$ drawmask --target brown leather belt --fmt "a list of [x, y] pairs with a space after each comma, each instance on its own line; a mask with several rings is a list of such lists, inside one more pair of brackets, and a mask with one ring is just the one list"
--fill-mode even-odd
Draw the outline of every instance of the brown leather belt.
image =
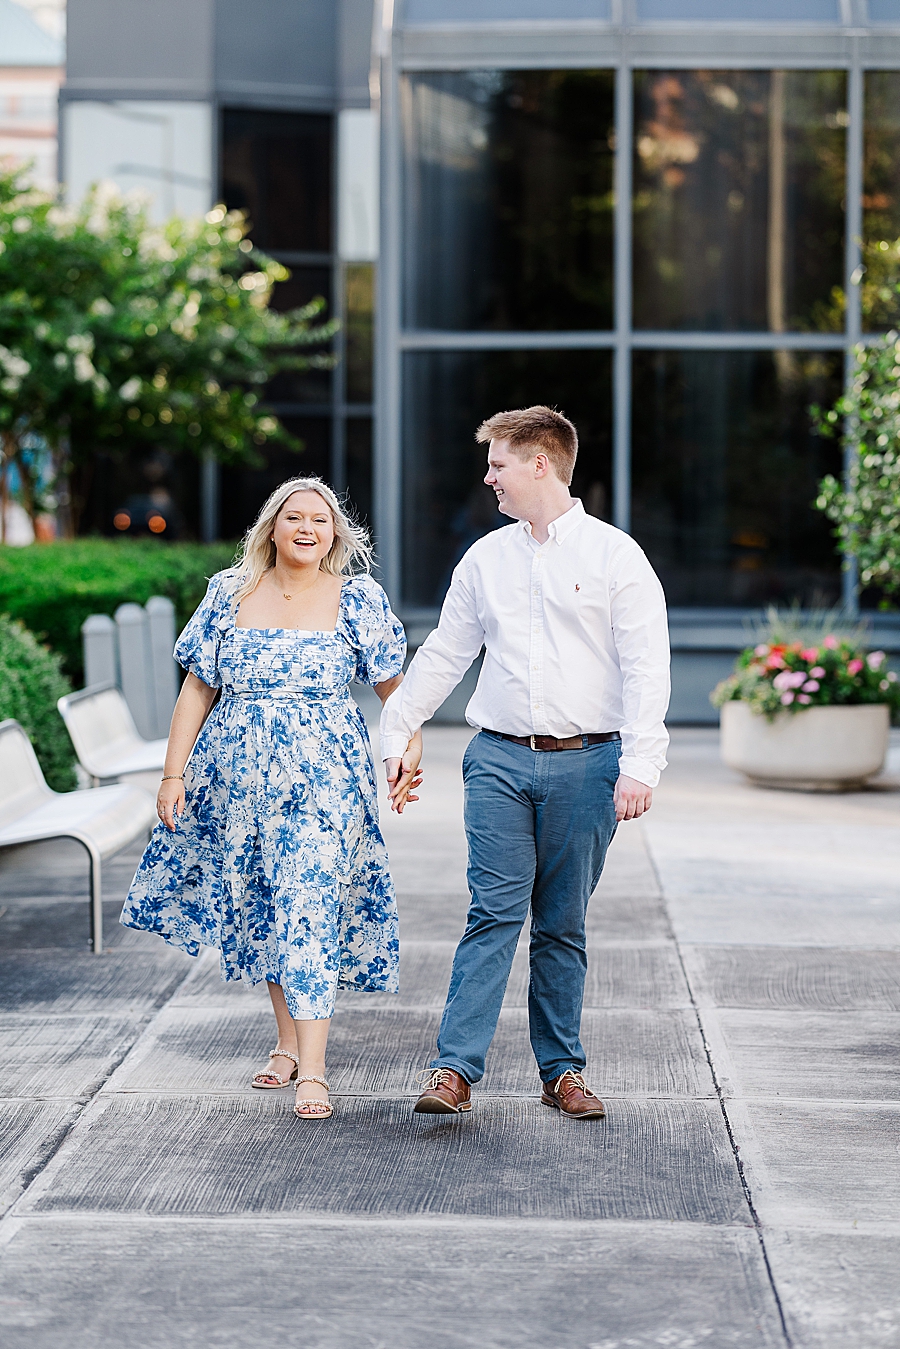
[[562, 739], [548, 735], [539, 734], [527, 736], [519, 736], [488, 730], [487, 733], [537, 751], [556, 751], [581, 749], [600, 744], [619, 741], [621, 737], [618, 731], [580, 735]]

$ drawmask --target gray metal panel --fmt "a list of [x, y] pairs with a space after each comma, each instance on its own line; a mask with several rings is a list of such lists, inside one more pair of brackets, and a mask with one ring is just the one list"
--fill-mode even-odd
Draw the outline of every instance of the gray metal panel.
[[732, 23], [736, 21], [779, 22], [801, 21], [839, 24], [841, 20], [839, 0], [728, 0], [727, 6], [720, 0], [637, 0], [637, 17], [639, 22], [658, 20], [679, 20]]
[[754, 24], [731, 29], [709, 25], [669, 27], [661, 24], [625, 33], [601, 24], [571, 22], [557, 26], [524, 24], [511, 27], [410, 28], [397, 35], [395, 54], [403, 69], [456, 68], [494, 66], [501, 68], [596, 68], [624, 62], [637, 67], [684, 68], [833, 68], [850, 65], [854, 41], [864, 43], [864, 60], [886, 65], [900, 65], [900, 33], [859, 39], [838, 31], [787, 23], [779, 33]]
[[294, 98], [333, 99], [335, 95], [336, 57], [336, 24], [335, 7], [331, 0], [268, 0], [262, 15], [258, 6], [247, 5], [244, 0], [216, 0], [215, 23], [215, 79], [218, 92], [232, 96], [289, 96]]
[[153, 88], [171, 93], [209, 91], [212, 74], [212, 0], [128, 0], [69, 0], [67, 15], [67, 85], [74, 88], [89, 86], [96, 90], [129, 90], [133, 96]]
[[610, 0], [406, 0], [402, 20], [407, 24], [485, 23], [494, 21], [543, 20], [555, 21], [577, 19], [610, 20]]
[[338, 21], [337, 50], [337, 80], [339, 100], [342, 106], [370, 106], [369, 80], [371, 60], [373, 0], [340, 0]]

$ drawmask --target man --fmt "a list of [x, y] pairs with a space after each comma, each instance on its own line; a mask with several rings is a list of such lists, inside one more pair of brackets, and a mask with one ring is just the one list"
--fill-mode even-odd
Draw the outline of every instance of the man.
[[393, 805], [401, 805], [417, 763], [406, 752], [408, 741], [454, 688], [484, 645], [486, 659], [465, 716], [482, 731], [470, 743], [463, 761], [471, 901], [464, 935], [457, 949], [430, 1077], [414, 1108], [418, 1113], [461, 1113], [471, 1109], [470, 1085], [482, 1078], [521, 928], [531, 907], [529, 1026], [545, 1103], [572, 1117], [601, 1118], [605, 1107], [584, 1081], [585, 1055], [579, 1038], [586, 964], [585, 914], [618, 822], [639, 817], [648, 810], [665, 760], [669, 673], [668, 633], [663, 589], [640, 548], [628, 535], [589, 515], [569, 492], [577, 451], [576, 427], [558, 412], [539, 406], [492, 416], [477, 431], [477, 441], [489, 444], [486, 483], [495, 491], [500, 512], [519, 522], [479, 538], [455, 569], [437, 627], [418, 651], [402, 684], [386, 702], [380, 727]]

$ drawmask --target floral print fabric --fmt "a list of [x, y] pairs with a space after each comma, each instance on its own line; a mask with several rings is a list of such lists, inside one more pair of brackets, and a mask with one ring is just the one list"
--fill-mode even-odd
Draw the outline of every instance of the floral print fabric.
[[174, 834], [157, 824], [133, 881], [121, 918], [123, 925], [151, 931], [196, 956], [203, 944], [220, 949], [222, 978], [280, 983], [293, 1018], [321, 1019], [331, 1017], [337, 988], [396, 992], [398, 987], [398, 920], [386, 849], [378, 823], [376, 782], [366, 725], [348, 689], [353, 679], [373, 685], [401, 673], [405, 650], [404, 634], [380, 586], [366, 575], [345, 580], [336, 627], [333, 632], [237, 628], [234, 573], [223, 572], [212, 578], [206, 596], [176, 644], [175, 657], [184, 668], [221, 693], [201, 731], [185, 772], [186, 804]]

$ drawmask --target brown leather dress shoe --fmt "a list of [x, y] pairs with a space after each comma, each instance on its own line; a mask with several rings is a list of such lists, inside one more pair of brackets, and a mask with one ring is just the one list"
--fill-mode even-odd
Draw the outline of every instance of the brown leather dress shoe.
[[587, 1085], [581, 1072], [569, 1069], [553, 1082], [542, 1083], [541, 1103], [547, 1106], [558, 1108], [562, 1113], [575, 1118], [601, 1118], [605, 1116], [605, 1106]]
[[421, 1093], [414, 1108], [414, 1113], [463, 1113], [471, 1110], [470, 1085], [459, 1073], [448, 1068], [438, 1068], [431, 1071], [426, 1087]]

